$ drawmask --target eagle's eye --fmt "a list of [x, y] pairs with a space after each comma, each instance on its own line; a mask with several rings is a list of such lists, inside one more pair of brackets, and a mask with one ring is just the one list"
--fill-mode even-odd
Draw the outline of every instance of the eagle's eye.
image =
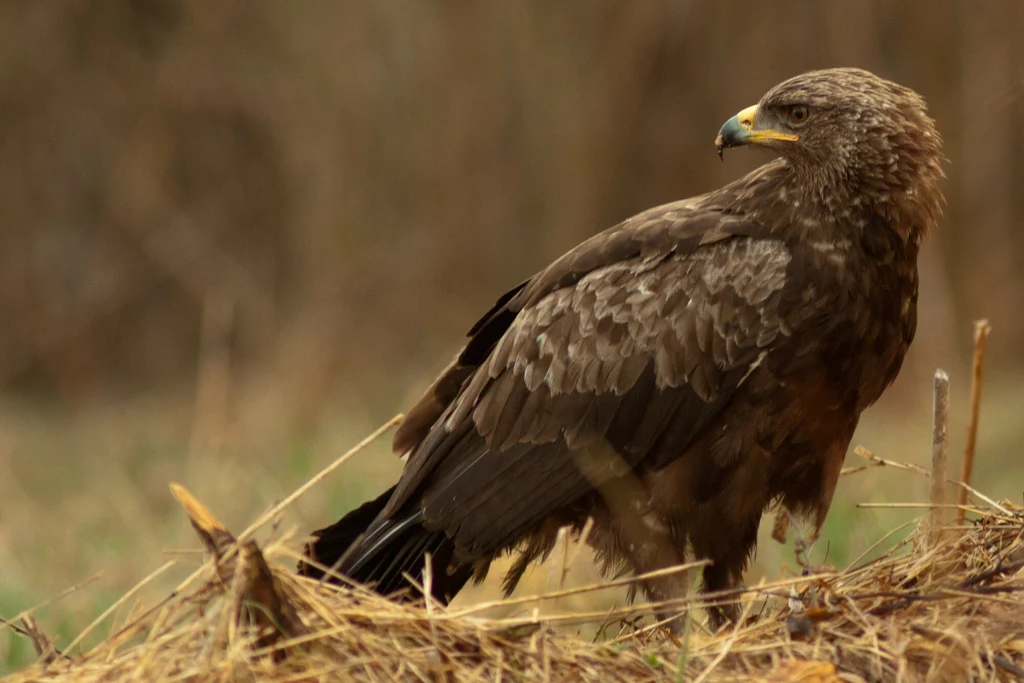
[[810, 111], [806, 106], [800, 105], [795, 105], [789, 109], [789, 116], [791, 123], [798, 125], [805, 123], [810, 115]]

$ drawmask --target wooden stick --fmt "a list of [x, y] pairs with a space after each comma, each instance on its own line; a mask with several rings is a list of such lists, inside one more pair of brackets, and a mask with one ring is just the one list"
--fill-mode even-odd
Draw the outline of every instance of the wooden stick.
[[[968, 423], [966, 444], [964, 453], [960, 480], [969, 487], [971, 483], [980, 410], [980, 404], [983, 380], [984, 356], [986, 340], [991, 328], [986, 318], [975, 322], [974, 331], [974, 347]], [[960, 507], [957, 514], [957, 524], [963, 524], [968, 495], [968, 488], [961, 487], [958, 493], [958, 503]]]
[[935, 372], [933, 391], [933, 428], [930, 502], [933, 507], [929, 516], [931, 530], [930, 539], [934, 544], [939, 540], [945, 516], [944, 510], [945, 502], [946, 471], [948, 444], [948, 418], [949, 384], [948, 374], [940, 369]]

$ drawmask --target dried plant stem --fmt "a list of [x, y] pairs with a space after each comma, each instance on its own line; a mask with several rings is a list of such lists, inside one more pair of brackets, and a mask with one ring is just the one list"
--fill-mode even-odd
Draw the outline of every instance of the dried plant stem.
[[933, 422], [930, 502], [933, 507], [929, 516], [931, 530], [930, 539], [935, 544], [940, 538], [946, 515], [944, 511], [948, 446], [948, 424], [949, 380], [946, 372], [940, 369], [935, 372], [933, 392]]
[[21, 630], [26, 636], [30, 638], [38, 660], [45, 665], [53, 661], [58, 656], [63, 655], [55, 646], [52, 639], [46, 634], [36, 620], [32, 616], [27, 616], [22, 619], [23, 628]]
[[457, 611], [448, 612], [447, 618], [460, 618], [468, 616], [496, 607], [504, 607], [541, 601], [605, 590], [612, 588], [631, 585], [640, 581], [683, 573], [709, 565], [710, 560], [697, 560], [690, 562], [649, 572], [574, 588], [548, 592], [519, 598], [509, 598], [476, 604]]
[[[280, 503], [262, 515], [245, 530], [237, 540], [244, 541], [302, 495], [400, 421], [403, 417], [400, 413], [384, 424], [309, 480]], [[115, 645], [138, 631], [143, 625], [144, 620], [169, 603], [183, 591], [206, 573], [206, 565], [195, 570], [192, 574], [179, 584], [169, 596], [145, 612], [132, 622], [124, 626], [107, 641]], [[237, 551], [238, 545], [230, 545], [221, 561], [231, 560]]]
[[854, 448], [854, 454], [862, 458], [870, 461], [874, 463], [878, 466], [886, 466], [901, 469], [926, 476], [928, 476], [928, 472], [923, 468], [915, 464], [902, 462], [881, 458], [875, 455], [869, 450], [860, 445]]
[[[986, 341], [991, 328], [986, 318], [975, 322], [974, 331], [974, 349], [972, 365], [972, 373], [966, 443], [962, 464], [960, 480], [967, 485], [971, 483], [980, 411], [980, 405], [983, 381], [984, 355]], [[967, 504], [968, 489], [961, 487], [958, 493], [958, 504], [962, 506]], [[962, 524], [964, 520], [964, 509], [961, 507], [957, 515], [957, 523]]]
[[11, 619], [0, 618], [0, 626], [11, 628], [17, 632], [27, 635], [21, 627], [17, 626], [16, 622], [32, 615], [36, 612], [60, 600], [94, 582], [105, 573], [101, 570], [84, 580], [64, 590], [50, 598], [41, 602], [30, 608], [24, 610]]
[[[704, 668], [696, 679], [694, 679], [694, 683], [701, 683], [707, 679], [711, 674], [732, 650], [737, 640], [744, 630], [742, 625], [746, 622], [748, 616], [753, 605], [753, 601], [749, 601], [744, 604], [741, 616], [730, 637], [726, 641], [719, 652], [711, 662]], [[759, 585], [759, 588], [764, 586], [763, 578]]]
[[360, 442], [333, 462], [279, 503], [263, 514], [237, 537], [240, 542], [248, 540], [254, 532], [273, 519], [285, 509], [352, 457], [360, 452], [391, 428], [400, 423], [404, 416], [401, 414], [397, 414]]
[[[963, 482], [953, 482], [961, 488], [965, 490], [969, 493], [1009, 518], [1013, 518], [1013, 513], [1005, 507], [976, 489]], [[971, 506], [967, 505], [967, 511], [971, 511]]]
[[106, 610], [82, 631], [64, 650], [70, 654], [76, 646], [80, 644], [89, 633], [109, 616], [124, 603], [150, 582], [178, 563], [177, 559], [166, 562], [148, 576], [139, 582]]

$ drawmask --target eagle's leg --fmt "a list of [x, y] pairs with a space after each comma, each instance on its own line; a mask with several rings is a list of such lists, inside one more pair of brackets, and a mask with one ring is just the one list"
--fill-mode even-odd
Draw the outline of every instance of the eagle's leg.
[[[685, 537], [680, 537], [680, 526], [672, 523], [669, 517], [652, 504], [650, 489], [642, 479], [634, 475], [618, 454], [604, 443], [601, 449], [591, 444], [584, 457], [577, 460], [581, 466], [593, 472], [595, 462], [604, 464], [605, 470], [620, 473], [618, 477], [602, 480], [598, 488], [599, 496], [591, 512], [595, 527], [587, 541], [604, 563], [604, 572], [619, 571], [625, 563], [637, 576], [672, 568], [685, 563]], [[674, 632], [681, 633], [685, 627], [684, 602], [694, 581], [692, 571], [681, 570], [639, 580], [630, 587], [629, 600], [633, 599], [639, 588], [653, 604], [671, 602], [676, 604], [653, 607], [658, 621], [666, 621]]]
[[[712, 537], [699, 534], [693, 540], [696, 556], [711, 560], [712, 564], [705, 566], [702, 572], [703, 583], [702, 592], [713, 594], [732, 591], [742, 586], [742, 578], [752, 551], [756, 544], [760, 513], [749, 517], [738, 527], [720, 529]], [[728, 624], [738, 622], [741, 616], [740, 594], [724, 594], [707, 607], [709, 626], [716, 631]]]
[[[669, 524], [649, 512], [642, 519], [646, 533], [642, 535], [643, 543], [631, 544], [627, 555], [637, 574], [644, 574], [672, 568], [684, 564], [687, 560], [684, 550], [686, 544], [674, 535]], [[653, 611], [657, 620], [665, 623], [672, 633], [680, 637], [687, 629], [687, 621], [690, 617], [689, 608], [685, 603], [686, 599], [692, 592], [696, 570], [684, 570], [642, 580], [641, 586], [648, 599], [654, 604], [665, 603], [655, 607]]]
[[[597, 507], [593, 516], [595, 527], [587, 542], [603, 562], [605, 572], [616, 572], [625, 564], [638, 576], [667, 569], [684, 563], [686, 559], [682, 549], [686, 546], [675, 537], [671, 525], [641, 500], [637, 495], [626, 498], [619, 496], [611, 499], [614, 503], [614, 513], [610, 505]], [[685, 628], [685, 607], [682, 603], [689, 593], [694, 577], [692, 570], [672, 572], [650, 578], [642, 579], [630, 587], [629, 600], [640, 590], [652, 604], [673, 602], [677, 604], [656, 606], [653, 610], [658, 621], [664, 621], [674, 633], [681, 634]]]
[[[681, 635], [686, 629], [686, 624], [688, 607], [684, 603], [693, 584], [693, 570], [673, 572], [667, 575], [643, 580], [641, 586], [648, 599], [657, 606], [653, 609], [656, 620], [664, 623], [675, 635]], [[637, 573], [641, 574], [669, 568], [684, 563], [685, 559], [672, 552], [672, 557], [662, 557], [659, 561], [648, 564], [638, 561], [634, 557], [633, 564]]]
[[[729, 566], [720, 560], [708, 566], [703, 569], [703, 591], [707, 593], [715, 593], [721, 591], [726, 591], [740, 587], [742, 576], [746, 563], [745, 559], [739, 567]], [[737, 623], [741, 615], [739, 603], [729, 601], [735, 598], [727, 595], [721, 600], [712, 602], [707, 607], [709, 625], [712, 631], [718, 631], [724, 626]]]

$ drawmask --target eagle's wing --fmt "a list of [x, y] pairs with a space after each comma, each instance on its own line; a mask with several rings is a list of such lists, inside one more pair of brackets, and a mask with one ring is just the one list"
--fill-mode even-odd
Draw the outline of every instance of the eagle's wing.
[[[452, 538], [462, 558], [484, 557], [511, 544], [548, 516], [621, 472], [622, 466], [591, 462], [594, 448], [609, 443], [625, 467], [664, 464], [681, 455], [725, 405], [777, 340], [790, 334], [778, 312], [791, 255], [784, 243], [758, 235], [764, 231], [746, 218], [718, 210], [679, 204], [653, 209], [589, 240], [507, 295], [473, 330], [469, 343], [417, 409], [425, 416], [444, 406], [416, 445], [383, 517], [403, 517], [413, 505], [419, 522]], [[723, 445], [703, 468], [707, 489], [718, 481], [714, 471], [730, 467], [740, 455]]]

